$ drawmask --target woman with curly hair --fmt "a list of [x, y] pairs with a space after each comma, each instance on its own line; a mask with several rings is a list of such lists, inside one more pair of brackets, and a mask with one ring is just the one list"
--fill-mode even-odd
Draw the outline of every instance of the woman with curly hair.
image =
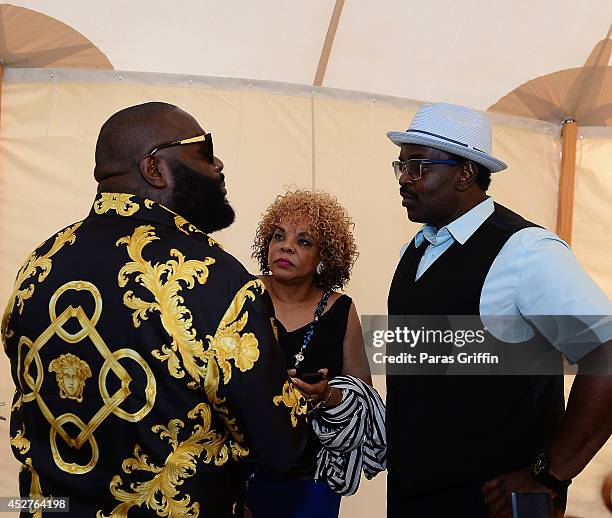
[[[253, 256], [259, 263], [263, 281], [271, 297], [279, 327], [279, 343], [285, 354], [289, 374], [294, 384], [301, 392], [311, 408], [321, 409], [338, 405], [342, 399], [342, 391], [327, 384], [329, 380], [341, 374], [359, 378], [368, 384], [372, 383], [357, 311], [350, 296], [335, 291], [343, 288], [349, 280], [352, 267], [358, 255], [351, 229], [353, 224], [345, 209], [330, 194], [296, 190], [277, 197], [264, 214], [256, 233]], [[313, 518], [338, 518], [341, 497], [332, 491], [325, 481], [314, 480], [319, 442], [313, 432], [298, 467], [289, 475], [283, 476], [258, 470], [250, 478], [246, 504], [254, 518]]]

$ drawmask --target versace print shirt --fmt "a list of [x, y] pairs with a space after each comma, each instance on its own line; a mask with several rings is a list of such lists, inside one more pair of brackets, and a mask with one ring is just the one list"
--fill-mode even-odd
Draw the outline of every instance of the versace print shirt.
[[245, 271], [244, 267], [211, 238], [177, 214], [156, 203], [130, 194], [102, 193], [98, 194], [87, 218], [58, 232], [33, 252], [18, 273], [14, 289], [2, 319], [2, 338], [16, 388], [11, 411], [11, 446], [22, 467], [19, 479], [21, 496], [68, 496], [71, 515], [82, 517], [184, 516], [229, 517], [237, 494], [237, 465], [247, 457], [271, 470], [286, 471], [299, 455], [307, 437], [306, 406], [286, 376], [284, 360], [276, 340], [271, 308], [263, 283]]

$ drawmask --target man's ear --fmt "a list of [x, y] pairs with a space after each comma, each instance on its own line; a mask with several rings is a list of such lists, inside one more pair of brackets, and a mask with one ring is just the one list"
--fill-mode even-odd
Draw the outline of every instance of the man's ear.
[[156, 188], [162, 189], [168, 186], [168, 181], [170, 174], [166, 161], [155, 156], [147, 155], [141, 159], [139, 166], [140, 172], [145, 181], [152, 186]]
[[476, 181], [478, 174], [478, 169], [476, 165], [471, 161], [467, 161], [462, 164], [460, 169], [460, 173], [456, 185], [458, 190], [465, 191], [471, 187]]

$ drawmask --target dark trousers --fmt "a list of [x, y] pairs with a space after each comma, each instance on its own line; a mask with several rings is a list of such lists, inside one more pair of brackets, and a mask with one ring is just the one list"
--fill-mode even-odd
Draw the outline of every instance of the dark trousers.
[[388, 479], [387, 518], [490, 518], [485, 505], [480, 483], [456, 488], [435, 491], [435, 481], [432, 481], [432, 492], [415, 495], [409, 495], [403, 494], [398, 485], [393, 484], [393, 480]]
[[[490, 518], [484, 503], [484, 498], [481, 492], [481, 483], [473, 485], [437, 492], [408, 496], [403, 496], [400, 492], [396, 492], [392, 486], [388, 484], [387, 513], [387, 518]], [[567, 501], [567, 491], [565, 491], [554, 500], [555, 511], [565, 510]]]

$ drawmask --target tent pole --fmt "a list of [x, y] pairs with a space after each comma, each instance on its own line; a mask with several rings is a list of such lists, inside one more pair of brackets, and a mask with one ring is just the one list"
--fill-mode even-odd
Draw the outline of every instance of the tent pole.
[[343, 7], [346, 0], [336, 0], [328, 28], [316, 73], [313, 86], [322, 86], [332, 48]]
[[3, 61], [4, 60], [0, 59], [0, 121], [1, 123], [2, 105], [2, 92], [3, 84], [4, 66]]
[[[313, 83], [314, 88], [322, 86], [338, 26], [344, 5], [345, 0], [336, 0], [321, 53], [317, 69]], [[315, 124], [315, 100], [314, 96], [315, 92], [313, 90], [311, 98], [311, 136], [312, 140], [311, 147], [311, 162], [312, 166], [311, 177], [311, 187], [314, 192], [316, 186], [316, 154], [315, 143], [316, 139]]]
[[577, 133], [578, 125], [574, 119], [569, 118], [564, 121], [562, 131], [562, 148], [557, 215], [557, 234], [571, 246], [572, 234], [574, 200], [576, 169], [576, 153]]

